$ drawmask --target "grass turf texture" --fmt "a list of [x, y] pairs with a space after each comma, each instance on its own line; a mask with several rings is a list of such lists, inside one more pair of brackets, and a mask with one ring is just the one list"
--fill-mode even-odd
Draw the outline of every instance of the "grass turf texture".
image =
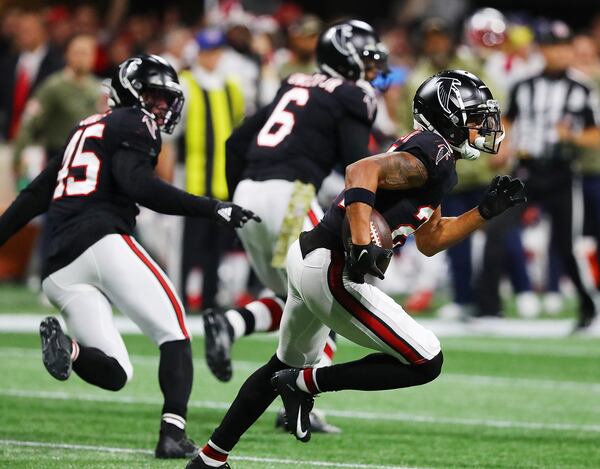
[[[435, 382], [422, 387], [381, 393], [342, 392], [324, 395], [317, 400], [317, 407], [330, 411], [330, 420], [344, 429], [342, 435], [315, 435], [307, 445], [273, 429], [274, 412], [267, 413], [245, 436], [230, 459], [234, 468], [316, 467], [315, 462], [329, 463], [318, 467], [392, 466], [427, 468], [600, 468], [600, 450], [597, 443], [600, 436], [600, 341], [580, 338], [535, 340], [480, 338], [454, 338], [442, 340], [446, 358], [443, 375]], [[46, 373], [40, 359], [38, 337], [31, 334], [0, 334], [0, 468], [140, 468], [185, 467], [185, 461], [156, 461], [150, 455], [157, 438], [161, 398], [156, 377], [158, 358], [156, 348], [143, 336], [125, 336], [135, 369], [134, 379], [122, 392], [110, 393], [91, 387], [74, 375], [66, 384], [55, 381]], [[273, 353], [275, 341], [257, 336], [238, 342], [235, 349], [236, 366], [232, 383], [222, 384], [211, 377], [202, 361], [202, 339], [194, 339], [195, 383], [188, 418], [190, 435], [203, 445], [248, 374]], [[338, 362], [363, 356], [367, 351], [344, 341], [339, 345]], [[48, 443], [48, 446], [20, 446], [19, 442]], [[77, 449], [54, 446], [59, 444], [80, 445]], [[252, 462], [251, 457], [271, 459]]]

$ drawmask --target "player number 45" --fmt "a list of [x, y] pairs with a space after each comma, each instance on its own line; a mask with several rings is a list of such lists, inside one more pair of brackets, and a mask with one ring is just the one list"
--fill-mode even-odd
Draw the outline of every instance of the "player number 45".
[[295, 117], [293, 113], [285, 108], [292, 102], [299, 106], [305, 106], [309, 98], [309, 93], [307, 89], [295, 87], [286, 92], [281, 98], [268, 119], [257, 136], [257, 145], [265, 147], [275, 147], [286, 138], [290, 134], [295, 123]]
[[[56, 186], [53, 199], [57, 199], [66, 196], [83, 196], [88, 195], [96, 190], [101, 162], [97, 155], [93, 152], [89, 151], [83, 151], [84, 144], [88, 138], [102, 138], [105, 126], [103, 123], [97, 123], [78, 130], [71, 138], [64, 152], [62, 166], [58, 173]], [[84, 177], [78, 179], [70, 173], [73, 168], [83, 168]]]

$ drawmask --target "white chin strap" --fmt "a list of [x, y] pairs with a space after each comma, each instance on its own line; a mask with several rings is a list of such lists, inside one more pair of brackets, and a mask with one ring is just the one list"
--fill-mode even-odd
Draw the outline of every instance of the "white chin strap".
[[[470, 160], [474, 160], [479, 158], [480, 154], [479, 150], [469, 145], [468, 140], [465, 140], [459, 147], [455, 146], [448, 143], [452, 149], [456, 152], [460, 154], [462, 159]], [[415, 119], [413, 119], [413, 128], [416, 130], [428, 130], [433, 132], [441, 136], [441, 134], [431, 126], [423, 116], [420, 117], [425, 121], [426, 124], [422, 123]], [[479, 143], [476, 139], [476, 143], [483, 145], [483, 137], [477, 137], [482, 140]]]
[[[461, 155], [462, 159], [471, 160], [475, 160], [479, 158], [480, 154], [480, 150], [469, 145], [468, 140], [465, 140], [461, 146], [457, 147], [451, 145], [451, 147]], [[480, 138], [483, 140], [483, 137], [477, 137]]]

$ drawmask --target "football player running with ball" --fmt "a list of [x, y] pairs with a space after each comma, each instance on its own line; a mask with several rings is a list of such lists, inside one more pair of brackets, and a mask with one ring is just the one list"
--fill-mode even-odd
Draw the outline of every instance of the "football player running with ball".
[[[282, 397], [287, 417], [287, 429], [299, 440], [307, 442], [312, 434], [308, 417], [315, 394], [348, 389], [370, 391], [394, 389], [426, 384], [441, 373], [443, 358], [438, 337], [418, 323], [391, 298], [368, 282], [367, 275], [384, 276], [379, 267], [392, 253], [372, 242], [371, 223], [373, 207], [383, 216], [391, 228], [394, 245], [400, 245], [414, 232], [418, 248], [427, 256], [431, 256], [458, 242], [482, 226], [486, 220], [524, 201], [522, 182], [509, 176], [496, 177], [491, 183], [479, 206], [455, 218], [441, 217], [440, 202], [456, 183], [455, 161], [460, 158], [475, 159], [481, 151], [496, 154], [504, 135], [500, 121], [500, 111], [488, 88], [473, 74], [459, 70], [443, 72], [426, 80], [417, 91], [413, 103], [415, 131], [394, 143], [388, 152], [363, 159], [346, 168], [346, 189], [333, 203], [318, 226], [302, 235], [290, 248], [287, 258], [289, 285], [277, 352], [267, 363], [248, 378], [221, 423], [199, 454], [187, 464], [187, 469], [228, 468], [227, 456], [244, 433], [261, 416], [278, 394]], [[359, 360], [314, 369], [330, 328], [356, 343], [377, 351]], [[342, 239], [342, 227], [345, 216], [349, 222], [351, 241], [345, 254]]]
[[164, 399], [156, 457], [165, 458], [192, 457], [198, 448], [185, 434], [187, 406], [192, 385], [193, 371], [190, 339], [183, 307], [169, 279], [132, 236], [139, 204], [164, 214], [209, 217], [233, 227], [240, 227], [256, 215], [233, 204], [191, 195], [161, 181], [154, 172], [161, 146], [161, 130], [169, 134], [179, 119], [183, 98], [176, 71], [163, 59], [156, 56], [140, 55], [121, 63], [111, 80], [110, 101], [112, 110], [104, 114], [90, 116], [73, 129], [67, 142], [63, 157], [51, 160], [45, 170], [23, 191], [0, 218], [0, 245], [33, 218], [47, 211], [51, 232], [50, 246], [42, 275], [44, 292], [65, 318], [70, 336], [63, 332], [56, 317], [45, 318], [40, 327], [43, 363], [50, 374], [59, 381], [68, 379], [72, 370], [86, 382], [111, 391], [118, 391], [132, 378], [133, 370], [125, 345], [113, 322], [111, 304], [129, 317], [160, 348], [159, 383]]

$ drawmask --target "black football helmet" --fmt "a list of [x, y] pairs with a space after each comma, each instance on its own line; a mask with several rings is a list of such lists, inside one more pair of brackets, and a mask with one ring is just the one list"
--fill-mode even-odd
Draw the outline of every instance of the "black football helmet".
[[154, 119], [158, 118], [152, 112], [154, 98], [162, 97], [167, 104], [167, 110], [161, 115], [162, 119], [161, 130], [171, 134], [180, 117], [184, 101], [183, 93], [176, 72], [168, 62], [159, 56], [142, 54], [130, 58], [121, 63], [111, 78], [109, 104], [111, 108], [119, 107], [138, 106], [150, 114]]
[[434, 75], [423, 82], [416, 92], [413, 102], [414, 128], [432, 131], [442, 136], [449, 144], [455, 152], [465, 159], [477, 159], [482, 151], [496, 155], [504, 137], [504, 133], [500, 119], [499, 105], [486, 85], [475, 75], [469, 72], [460, 70], [447, 70]]
[[320, 34], [316, 49], [317, 66], [322, 72], [331, 76], [344, 78], [351, 81], [356, 81], [360, 79], [365, 79], [365, 71], [370, 67], [375, 67], [378, 72], [385, 74], [387, 70], [387, 60], [388, 52], [375, 31], [368, 23], [357, 20], [349, 20], [332, 25]]

